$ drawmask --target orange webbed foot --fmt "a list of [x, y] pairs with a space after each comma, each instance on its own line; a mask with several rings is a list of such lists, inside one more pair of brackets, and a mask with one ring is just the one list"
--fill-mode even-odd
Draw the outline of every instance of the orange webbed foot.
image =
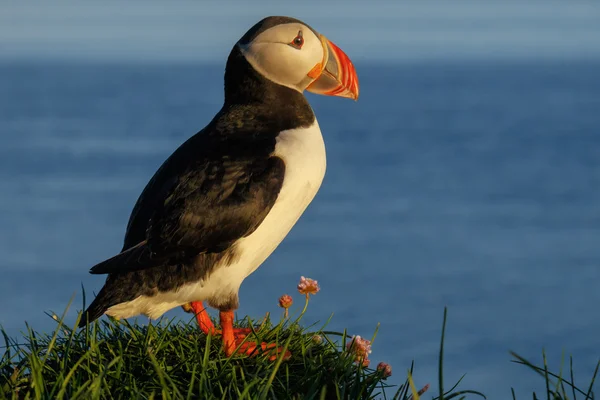
[[[220, 311], [220, 317], [222, 329], [216, 329], [203, 303], [201, 302], [192, 302], [182, 306], [184, 310], [195, 314], [200, 328], [205, 334], [216, 335], [222, 335], [223, 339], [223, 347], [226, 355], [230, 356], [235, 353], [240, 354], [245, 354], [249, 356], [255, 356], [259, 354], [269, 354], [269, 360], [272, 361], [276, 360], [283, 350], [274, 343], [267, 343], [263, 342], [259, 344], [252, 341], [245, 341], [248, 335], [253, 332], [252, 328], [233, 328], [234, 311]], [[284, 360], [291, 358], [291, 352], [286, 350], [284, 356]]]
[[[259, 354], [270, 354], [269, 358], [270, 362], [276, 360], [283, 349], [274, 343], [267, 343], [263, 342], [259, 344], [256, 342], [244, 341], [248, 333], [252, 331], [250, 328], [233, 328], [233, 323], [234, 315], [233, 311], [220, 311], [220, 317], [222, 329], [224, 353], [228, 356], [233, 355], [237, 350], [237, 354], [245, 354], [249, 356], [255, 356]], [[292, 352], [286, 351], [283, 359], [289, 359]], [[248, 332], [246, 334], [242, 333], [244, 331]]]
[[[260, 347], [256, 342], [254, 342], [239, 340], [236, 339], [235, 342], [234, 352], [237, 347], [237, 354], [244, 354], [250, 356], [256, 356], [260, 354], [269, 354], [269, 361], [275, 361], [283, 351], [283, 347], [278, 347], [276, 343], [268, 343], [264, 342], [260, 343]], [[291, 352], [288, 350], [286, 350], [282, 360], [288, 360], [291, 356]]]

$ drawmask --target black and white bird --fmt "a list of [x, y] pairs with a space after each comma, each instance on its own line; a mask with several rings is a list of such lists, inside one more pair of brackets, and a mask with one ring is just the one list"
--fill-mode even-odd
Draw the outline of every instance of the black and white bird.
[[[224, 350], [230, 356], [248, 330], [233, 328], [233, 311], [238, 308], [238, 292], [243, 280], [259, 267], [287, 235], [316, 194], [322, 182], [326, 167], [326, 152], [318, 122], [303, 92], [358, 99], [358, 81], [355, 69], [347, 55], [330, 41], [306, 24], [293, 18], [276, 16], [263, 19], [255, 25], [234, 45], [226, 63], [224, 106], [207, 126], [180, 146], [161, 166], [142, 192], [130, 216], [121, 253], [90, 268], [91, 274], [109, 274], [104, 285], [81, 319], [81, 327], [105, 314], [118, 318], [127, 318], [142, 314], [154, 319], [173, 308], [191, 303], [203, 332], [222, 333]], [[215, 330], [202, 302], [219, 310], [222, 331]]]

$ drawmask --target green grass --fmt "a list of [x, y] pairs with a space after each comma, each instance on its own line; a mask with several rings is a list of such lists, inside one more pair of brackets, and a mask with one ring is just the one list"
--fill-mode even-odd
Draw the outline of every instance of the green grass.
[[[541, 377], [545, 385], [544, 395], [539, 397], [537, 393], [533, 393], [533, 399], [571, 400], [584, 399], [582, 400], [595, 399], [594, 388], [596, 378], [600, 369], [600, 360], [596, 365], [591, 380], [587, 386], [578, 387], [575, 382], [573, 363], [572, 357], [569, 358], [569, 369], [567, 377], [563, 375], [564, 359], [560, 366], [559, 373], [552, 373], [548, 368], [545, 350], [541, 352], [543, 365], [539, 366], [513, 352], [510, 352], [514, 358], [513, 362], [526, 366]], [[517, 398], [513, 389], [511, 390], [513, 399]]]
[[[276, 343], [292, 352], [292, 359], [271, 361], [264, 355], [253, 357], [237, 355], [227, 358], [222, 352], [220, 338], [201, 334], [195, 322], [161, 320], [158, 324], [130, 325], [127, 321], [105, 320], [94, 323], [84, 329], [76, 330], [65, 325], [62, 318], [57, 318], [57, 329], [49, 334], [40, 334], [28, 327], [20, 342], [11, 338], [0, 328], [5, 340], [4, 354], [0, 360], [0, 399], [278, 399], [369, 399], [374, 398], [419, 400], [418, 388], [412, 380], [413, 367], [403, 369], [395, 365], [395, 376], [386, 380], [380, 370], [360, 367], [346, 348], [347, 334], [314, 327], [305, 328], [300, 324], [306, 308], [295, 320], [281, 319], [277, 324], [267, 319], [259, 323], [250, 320], [238, 321], [238, 326], [256, 326], [254, 340]], [[572, 373], [567, 380], [549, 372], [546, 366], [538, 367], [515, 355], [516, 361], [537, 371], [546, 383], [547, 399], [593, 399], [593, 381], [586, 390], [574, 388]], [[459, 389], [456, 384], [448, 391], [443, 393], [443, 345], [446, 322], [446, 311], [444, 311], [438, 380], [441, 391], [433, 398], [450, 400], [483, 396], [480, 392]], [[387, 383], [392, 379], [405, 382], [393, 387]]]

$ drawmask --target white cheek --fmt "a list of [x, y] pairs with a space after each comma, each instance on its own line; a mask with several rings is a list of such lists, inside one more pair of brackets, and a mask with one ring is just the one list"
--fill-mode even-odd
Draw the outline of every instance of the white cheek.
[[323, 47], [319, 39], [311, 35], [310, 40], [307, 40], [302, 50], [303, 54], [303, 58], [306, 59], [309, 65], [309, 71], [318, 63], [323, 62], [323, 58], [324, 56], [323, 51]]
[[306, 43], [302, 51], [281, 43], [255, 43], [248, 47], [241, 49], [246, 58], [255, 70], [268, 79], [281, 85], [293, 88], [300, 91], [304, 90], [307, 74], [316, 64], [322, 60], [322, 51], [319, 43], [319, 48], [315, 49], [313, 45], [307, 48]]

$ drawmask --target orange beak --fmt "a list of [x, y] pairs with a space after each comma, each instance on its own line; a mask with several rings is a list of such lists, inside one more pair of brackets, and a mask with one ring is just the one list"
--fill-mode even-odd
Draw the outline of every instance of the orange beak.
[[315, 80], [305, 89], [310, 92], [323, 95], [345, 97], [357, 100], [359, 95], [359, 84], [355, 68], [347, 55], [337, 46], [322, 35], [320, 37], [323, 46], [324, 54], [323, 62], [316, 65], [307, 75]]

